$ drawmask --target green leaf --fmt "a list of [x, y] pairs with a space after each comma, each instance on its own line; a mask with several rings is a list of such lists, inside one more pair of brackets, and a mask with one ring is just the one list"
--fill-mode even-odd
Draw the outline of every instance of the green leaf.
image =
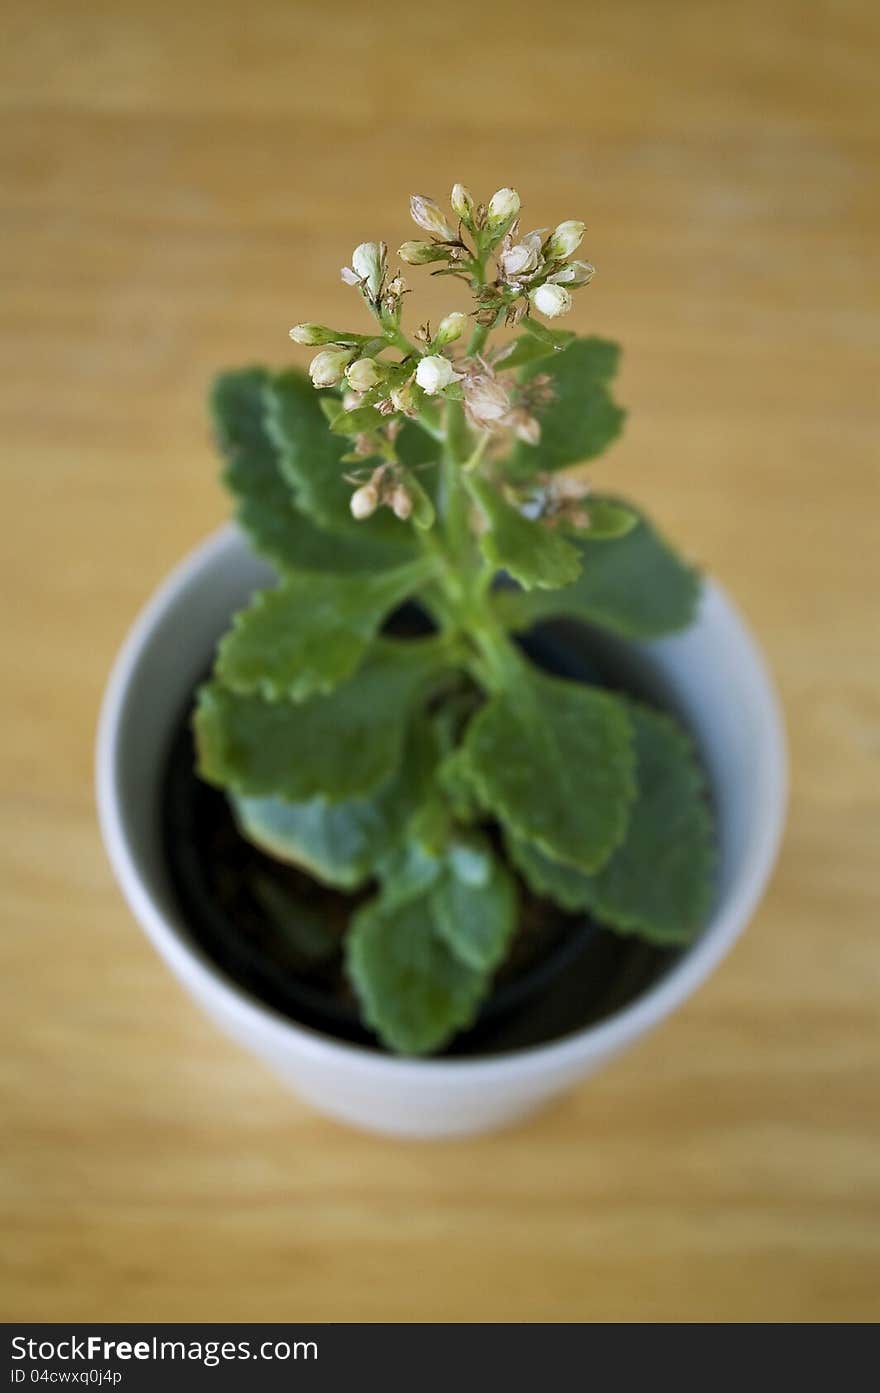
[[237, 799], [237, 806], [245, 812], [248, 836], [273, 855], [304, 866], [326, 882], [346, 888], [357, 888], [374, 875], [386, 875], [388, 864], [412, 848], [415, 817], [431, 797], [438, 751], [430, 723], [419, 719], [409, 727], [400, 763], [394, 774], [369, 797], [336, 802], [320, 798], [296, 804], [277, 799]]
[[347, 942], [347, 971], [361, 1004], [363, 1016], [389, 1048], [404, 1054], [424, 1054], [441, 1048], [456, 1032], [472, 1023], [488, 985], [486, 973], [463, 962], [437, 932], [427, 894], [406, 900], [380, 896], [355, 913]]
[[437, 752], [430, 728], [419, 720], [410, 728], [399, 768], [371, 796], [332, 802], [321, 796], [302, 802], [289, 802], [277, 797], [252, 798], [232, 796], [231, 801], [241, 830], [250, 841], [276, 859], [302, 867], [323, 882], [349, 891], [358, 889], [408, 843], [408, 827], [431, 785]]
[[635, 734], [638, 793], [625, 839], [601, 870], [591, 876], [549, 859], [538, 848], [515, 837], [508, 838], [509, 853], [532, 889], [570, 910], [587, 910], [607, 926], [623, 932], [631, 932], [657, 944], [690, 943], [702, 926], [709, 906], [714, 858], [714, 837], [701, 774], [689, 740], [670, 718], [637, 704], [627, 704]]
[[579, 339], [561, 352], [533, 360], [524, 367], [522, 377], [527, 380], [539, 374], [548, 374], [556, 399], [540, 413], [541, 438], [538, 445], [516, 444], [507, 465], [508, 474], [511, 479], [528, 478], [539, 472], [553, 471], [600, 455], [621, 432], [626, 413], [613, 402], [607, 385], [617, 372], [619, 353], [617, 345], [595, 337]]
[[285, 698], [297, 702], [317, 692], [328, 692], [353, 673], [389, 611], [398, 605], [431, 573], [432, 561], [421, 560], [395, 569], [366, 575], [350, 576], [300, 572], [287, 575], [277, 588], [257, 593], [249, 607], [234, 616], [233, 626], [220, 642], [215, 673], [223, 684], [239, 694], [258, 693], [270, 701]]
[[371, 518], [358, 521], [352, 517], [350, 509], [352, 487], [345, 479], [346, 467], [342, 459], [347, 447], [344, 440], [334, 435], [328, 427], [316, 392], [308, 377], [294, 369], [273, 378], [266, 388], [266, 422], [269, 435], [279, 451], [281, 472], [293, 491], [298, 505], [315, 523], [331, 532], [346, 536], [353, 534], [384, 543], [386, 550], [398, 547], [398, 562], [407, 551], [413, 552], [417, 545], [410, 527], [397, 519], [388, 508], [379, 509]]
[[517, 898], [513, 880], [483, 840], [459, 841], [447, 850], [445, 872], [438, 880], [430, 900], [437, 931], [457, 956], [475, 969], [493, 971], [505, 957], [516, 926]]
[[[500, 616], [514, 628], [523, 628], [543, 616], [569, 616], [594, 623], [631, 639], [649, 639], [687, 627], [695, 616], [700, 589], [698, 571], [684, 563], [647, 520], [640, 516], [636, 526], [617, 540], [594, 540], [588, 536], [571, 540], [581, 553], [583, 563], [580, 575], [571, 585], [551, 593], [538, 595], [499, 594], [497, 601]], [[587, 508], [596, 506], [591, 498]]]
[[545, 359], [554, 353], [563, 351], [576, 340], [576, 335], [568, 331], [556, 331], [546, 330], [535, 321], [527, 320], [523, 322], [524, 331], [514, 342], [509, 352], [502, 358], [497, 361], [497, 366], [505, 371], [526, 366], [540, 359]]
[[467, 726], [463, 747], [464, 765], [482, 803], [513, 833], [538, 845], [547, 855], [591, 872], [601, 866], [625, 835], [630, 805], [634, 792], [631, 726], [623, 701], [585, 685], [548, 676], [523, 663], [520, 676], [505, 690], [492, 697]]
[[280, 473], [278, 452], [265, 429], [265, 393], [271, 377], [265, 369], [253, 367], [220, 374], [211, 387], [210, 409], [219, 446], [226, 460], [224, 481], [237, 500], [237, 519], [249, 535], [255, 548], [282, 570], [291, 568], [340, 572], [362, 572], [400, 563], [401, 551], [362, 532], [353, 531], [343, 538], [320, 529], [297, 509], [293, 492]]
[[384, 419], [375, 407], [367, 405], [350, 410], [342, 409], [334, 415], [330, 428], [331, 432], [338, 435], [353, 436], [363, 433], [377, 431], [385, 424]]
[[557, 533], [524, 516], [520, 510], [506, 501], [496, 487], [481, 475], [464, 475], [469, 491], [484, 513], [488, 526], [480, 540], [481, 551], [491, 563], [505, 570], [525, 588], [553, 588], [567, 585], [578, 575], [580, 560], [577, 548]]
[[555, 352], [564, 350], [576, 341], [577, 336], [574, 332], [566, 330], [555, 330], [528, 316], [522, 322], [522, 328], [525, 334], [543, 348], [546, 356], [547, 351]]
[[231, 692], [215, 680], [201, 689], [194, 718], [201, 777], [242, 796], [276, 795], [297, 803], [321, 795], [332, 801], [366, 796], [390, 777], [398, 766], [408, 717], [417, 699], [445, 664], [446, 648], [439, 639], [399, 642], [379, 639], [353, 677], [327, 695], [316, 696], [297, 704]]
[[576, 534], [582, 539], [592, 541], [600, 541], [615, 540], [628, 534], [639, 523], [638, 515], [630, 509], [625, 507], [606, 498], [589, 496], [584, 499], [584, 508], [589, 518], [588, 526]]

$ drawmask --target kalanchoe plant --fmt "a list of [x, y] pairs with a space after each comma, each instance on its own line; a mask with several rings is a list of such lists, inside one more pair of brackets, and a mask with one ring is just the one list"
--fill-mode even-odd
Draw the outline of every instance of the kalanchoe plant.
[[[615, 344], [548, 328], [539, 318], [563, 315], [594, 269], [577, 258], [583, 223], [521, 233], [519, 195], [502, 188], [483, 206], [456, 184], [449, 214], [425, 196], [411, 198], [412, 217], [428, 238], [403, 243], [400, 258], [465, 283], [473, 304], [407, 336], [401, 324], [407, 286], [380, 241], [360, 244], [342, 273], [376, 320], [367, 333], [299, 323], [290, 336], [316, 349], [308, 374], [250, 369], [224, 374], [213, 389], [213, 413], [241, 523], [278, 572], [278, 584], [255, 597], [220, 643], [213, 680], [200, 691], [195, 722], [201, 776], [227, 790], [242, 833], [259, 848], [346, 892], [361, 892], [346, 941], [346, 969], [364, 1018], [389, 1048], [410, 1054], [434, 1051], [474, 1020], [516, 933], [519, 883], [568, 911], [586, 911], [609, 929], [664, 945], [686, 944], [701, 927], [709, 893], [712, 838], [700, 776], [688, 740], [668, 716], [605, 689], [548, 675], [531, 664], [514, 636], [544, 616], [570, 616], [632, 639], [647, 639], [687, 626], [694, 613], [699, 581], [636, 510], [559, 471], [600, 454], [619, 434], [625, 416], [608, 389], [619, 359]], [[395, 637], [384, 628], [390, 614], [411, 599], [434, 621], [428, 637]], [[515, 333], [490, 347], [491, 332], [506, 327]]]

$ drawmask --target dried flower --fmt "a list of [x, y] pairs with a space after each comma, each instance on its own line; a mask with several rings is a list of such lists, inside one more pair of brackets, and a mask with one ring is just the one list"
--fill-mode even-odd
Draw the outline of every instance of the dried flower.
[[365, 519], [375, 512], [379, 504], [379, 492], [374, 483], [371, 481], [358, 488], [352, 496], [350, 502], [350, 509], [353, 516], [359, 520]]
[[434, 199], [422, 195], [412, 195], [410, 199], [410, 210], [413, 221], [426, 231], [447, 241], [455, 238], [455, 232], [451, 229], [444, 216], [441, 209]]
[[466, 414], [473, 425], [482, 430], [496, 430], [502, 425], [511, 408], [511, 401], [507, 391], [490, 370], [478, 371], [467, 374], [464, 383], [464, 398]]
[[595, 268], [588, 262], [576, 260], [569, 263], [548, 277], [548, 282], [567, 285], [574, 288], [588, 284], [592, 279], [595, 273]]
[[460, 338], [467, 324], [467, 316], [460, 312], [451, 312], [440, 321], [435, 340], [437, 344], [443, 346], [453, 342]]
[[577, 220], [569, 220], [559, 224], [548, 240], [545, 247], [545, 254], [548, 260], [559, 260], [568, 258], [579, 246], [585, 232], [585, 224]]
[[421, 359], [416, 370], [416, 382], [427, 395], [435, 395], [453, 382], [460, 379], [461, 374], [456, 374], [452, 364], [447, 358], [439, 355], [430, 355]]
[[513, 245], [509, 249], [502, 252], [499, 258], [499, 266], [506, 280], [514, 279], [532, 272], [538, 267], [539, 249], [523, 241]]
[[383, 374], [380, 368], [372, 358], [367, 357], [357, 359], [345, 368], [345, 375], [352, 388], [359, 393], [367, 392], [381, 381]]
[[520, 198], [516, 190], [506, 187], [495, 192], [489, 203], [487, 213], [487, 224], [490, 229], [497, 227], [513, 218], [518, 214], [521, 204]]
[[557, 284], [547, 283], [538, 287], [530, 293], [530, 297], [532, 304], [536, 310], [550, 318], [555, 318], [569, 311], [572, 304], [571, 294], [563, 287]]
[[309, 373], [314, 386], [318, 388], [327, 388], [338, 384], [342, 379], [346, 368], [358, 351], [353, 348], [338, 347], [325, 349], [313, 358], [309, 367]]
[[[398, 411], [409, 417], [414, 418], [418, 416], [421, 406], [420, 395], [413, 376], [410, 376], [404, 383], [391, 389], [390, 395], [391, 411]], [[379, 408], [381, 412], [384, 403], [380, 403]]]

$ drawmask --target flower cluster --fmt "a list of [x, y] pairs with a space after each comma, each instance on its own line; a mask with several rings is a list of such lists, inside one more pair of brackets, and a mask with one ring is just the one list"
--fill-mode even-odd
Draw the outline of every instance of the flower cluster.
[[[409, 265], [433, 265], [433, 274], [457, 276], [467, 283], [475, 303], [469, 315], [457, 310], [445, 315], [434, 332], [425, 324], [409, 339], [400, 325], [407, 286], [400, 272], [390, 273], [385, 242], [361, 242], [341, 274], [345, 283], [357, 288], [378, 324], [372, 334], [346, 332], [311, 323], [294, 325], [289, 334], [298, 343], [319, 348], [308, 369], [315, 388], [336, 390], [342, 397], [326, 404], [332, 430], [351, 439], [346, 461], [381, 460], [366, 480], [361, 474], [346, 476], [358, 486], [351, 502], [354, 517], [366, 517], [383, 504], [401, 518], [409, 518], [418, 487], [397, 457], [396, 440], [406, 420], [415, 420], [439, 440], [443, 435], [442, 402], [460, 402], [469, 425], [481, 438], [510, 434], [530, 445], [541, 438], [537, 411], [551, 398], [546, 378], [534, 377], [525, 385], [502, 366], [511, 346], [492, 352], [485, 349], [487, 333], [502, 325], [530, 324], [534, 312], [554, 320], [571, 308], [572, 290], [591, 281], [594, 269], [588, 262], [571, 259], [583, 240], [584, 223], [572, 220], [520, 235], [520, 197], [511, 187], [498, 190], [485, 205], [477, 202], [463, 185], [456, 183], [451, 194], [451, 217], [427, 195], [412, 195], [410, 215], [428, 239], [403, 242], [397, 254]], [[463, 337], [470, 317], [472, 328], [466, 352], [457, 358], [453, 347]], [[531, 332], [550, 338], [550, 331], [537, 326]]]

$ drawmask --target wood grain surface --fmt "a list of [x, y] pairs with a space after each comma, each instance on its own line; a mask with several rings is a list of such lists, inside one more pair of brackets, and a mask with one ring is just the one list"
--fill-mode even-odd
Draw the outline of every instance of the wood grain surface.
[[[878, 10], [875, 3], [564, 0], [549, 9], [493, 0], [412, 5], [203, 0], [11, 0], [0, 62], [2, 534], [0, 685], [2, 1224], [0, 1314], [8, 1319], [861, 1320], [880, 1317], [880, 946], [878, 554]], [[93, 810], [91, 745], [108, 665], [135, 611], [173, 562], [227, 515], [202, 407], [206, 382], [220, 365], [303, 360], [286, 338], [292, 321], [351, 317], [353, 301], [337, 274], [357, 240], [408, 235], [408, 192], [445, 193], [456, 178], [485, 195], [503, 183], [519, 187], [534, 225], [583, 216], [598, 274], [571, 319], [623, 341], [629, 430], [593, 475], [641, 499], [682, 546], [733, 591], [766, 647], [787, 710], [793, 774], [791, 816], [779, 869], [749, 933], [708, 986], [644, 1045], [527, 1127], [466, 1144], [398, 1144], [349, 1133], [311, 1114], [194, 1012], [131, 920], [105, 862]], [[423, 301], [433, 311], [464, 307], [436, 281]]]

